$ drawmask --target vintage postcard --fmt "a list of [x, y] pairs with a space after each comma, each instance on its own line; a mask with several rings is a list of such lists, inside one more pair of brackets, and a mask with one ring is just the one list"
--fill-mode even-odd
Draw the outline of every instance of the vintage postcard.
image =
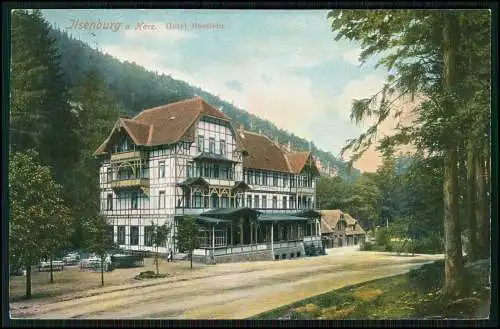
[[342, 9], [314, 10], [148, 9], [15, 9], [10, 12], [10, 98], [9, 102], [8, 229], [9, 307], [11, 319], [165, 319], [383, 320], [488, 319], [490, 315], [491, 210], [491, 10]]

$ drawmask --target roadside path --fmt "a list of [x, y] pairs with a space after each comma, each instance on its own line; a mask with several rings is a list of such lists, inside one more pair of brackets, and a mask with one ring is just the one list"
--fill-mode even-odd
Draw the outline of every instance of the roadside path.
[[361, 252], [351, 248], [328, 249], [328, 255], [324, 256], [269, 262], [259, 262], [219, 264], [173, 278], [138, 283], [98, 290], [66, 300], [47, 300], [25, 304], [23, 310], [15, 303], [11, 303], [11, 317], [55, 319], [60, 318], [94, 318], [105, 319], [132, 318], [143, 319], [147, 318], [214, 319], [237, 319], [246, 318], [274, 308], [345, 286], [403, 273], [429, 262], [443, 258], [443, 255], [416, 255], [412, 257], [396, 256], [389, 253]]

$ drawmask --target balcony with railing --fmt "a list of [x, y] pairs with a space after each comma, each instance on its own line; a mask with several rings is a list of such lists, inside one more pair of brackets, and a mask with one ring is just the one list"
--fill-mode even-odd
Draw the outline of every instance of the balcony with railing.
[[145, 159], [147, 155], [144, 151], [136, 150], [131, 150], [129, 151], [112, 153], [111, 156], [111, 162], [115, 163], [119, 162], [130, 161], [137, 161]]
[[149, 188], [149, 179], [147, 178], [126, 178], [128, 179], [123, 179], [115, 180], [111, 181], [111, 186], [113, 189], [132, 188]]

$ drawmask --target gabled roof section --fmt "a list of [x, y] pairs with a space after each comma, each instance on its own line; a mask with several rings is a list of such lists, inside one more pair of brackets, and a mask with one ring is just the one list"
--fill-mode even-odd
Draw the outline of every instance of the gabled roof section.
[[140, 123], [130, 119], [123, 118], [119, 118], [116, 122], [110, 134], [102, 144], [98, 148], [93, 155], [101, 154], [105, 152], [109, 145], [108, 145], [112, 138], [114, 134], [121, 131], [122, 129], [125, 130], [128, 135], [136, 145], [147, 145], [153, 128], [151, 125]]
[[136, 145], [147, 145], [150, 133], [153, 127], [152, 125], [136, 122], [133, 120], [120, 118], [120, 127], [123, 127], [125, 129]]
[[284, 172], [288, 173], [291, 172], [283, 151], [279, 146], [266, 136], [248, 131], [242, 130], [238, 131], [239, 139], [248, 155], [243, 158], [243, 166], [246, 168]]
[[194, 140], [194, 133], [193, 124], [203, 116], [207, 116], [219, 119], [230, 123], [230, 119], [221, 111], [211, 106], [200, 97], [190, 99], [144, 110], [131, 119], [120, 118], [115, 125], [110, 135], [96, 151], [95, 155], [104, 153], [107, 147], [113, 133], [123, 127], [137, 145], [153, 146], [176, 143], [182, 140]]
[[204, 115], [216, 118], [229, 122], [230, 120], [226, 115], [219, 110], [214, 108], [207, 103], [200, 97], [190, 99], [145, 110], [134, 117], [134, 121], [145, 124], [153, 125], [154, 128], [149, 145], [152, 146], [164, 144], [170, 144], [175, 143], [183, 139], [191, 139], [195, 136], [185, 136], [189, 129], [196, 121], [200, 116]]
[[286, 157], [293, 173], [300, 174], [308, 162], [309, 161], [314, 170], [319, 173], [319, 171], [316, 166], [315, 161], [314, 162], [312, 158], [312, 152], [308, 151], [303, 152], [294, 152], [286, 153]]
[[320, 210], [322, 222], [321, 227], [322, 233], [329, 233], [336, 229], [337, 224], [340, 220], [344, 220], [348, 226], [355, 225], [355, 231], [345, 231], [354, 234], [364, 234], [366, 233], [357, 220], [347, 213], [345, 213], [338, 209], [334, 210]]
[[322, 220], [321, 223], [321, 233], [323, 234], [328, 233], [332, 233], [333, 231], [327, 223], [324, 223], [326, 222]]
[[359, 225], [359, 223], [357, 223], [357, 220], [353, 218], [350, 214], [346, 213], [344, 213], [344, 218], [347, 224], [348, 225], [352, 225], [356, 224]]
[[[321, 215], [322, 223], [326, 223], [324, 224], [331, 229], [335, 229], [337, 225], [337, 223], [341, 218], [343, 213], [341, 210], [335, 209], [337, 210], [320, 210]], [[321, 232], [324, 232], [323, 228]]]

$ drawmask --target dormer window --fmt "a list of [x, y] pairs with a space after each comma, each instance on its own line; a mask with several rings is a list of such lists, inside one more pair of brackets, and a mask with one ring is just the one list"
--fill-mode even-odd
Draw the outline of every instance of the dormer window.
[[130, 145], [127, 138], [123, 138], [122, 140], [119, 148], [119, 152], [125, 152], [129, 150], [130, 149]]

